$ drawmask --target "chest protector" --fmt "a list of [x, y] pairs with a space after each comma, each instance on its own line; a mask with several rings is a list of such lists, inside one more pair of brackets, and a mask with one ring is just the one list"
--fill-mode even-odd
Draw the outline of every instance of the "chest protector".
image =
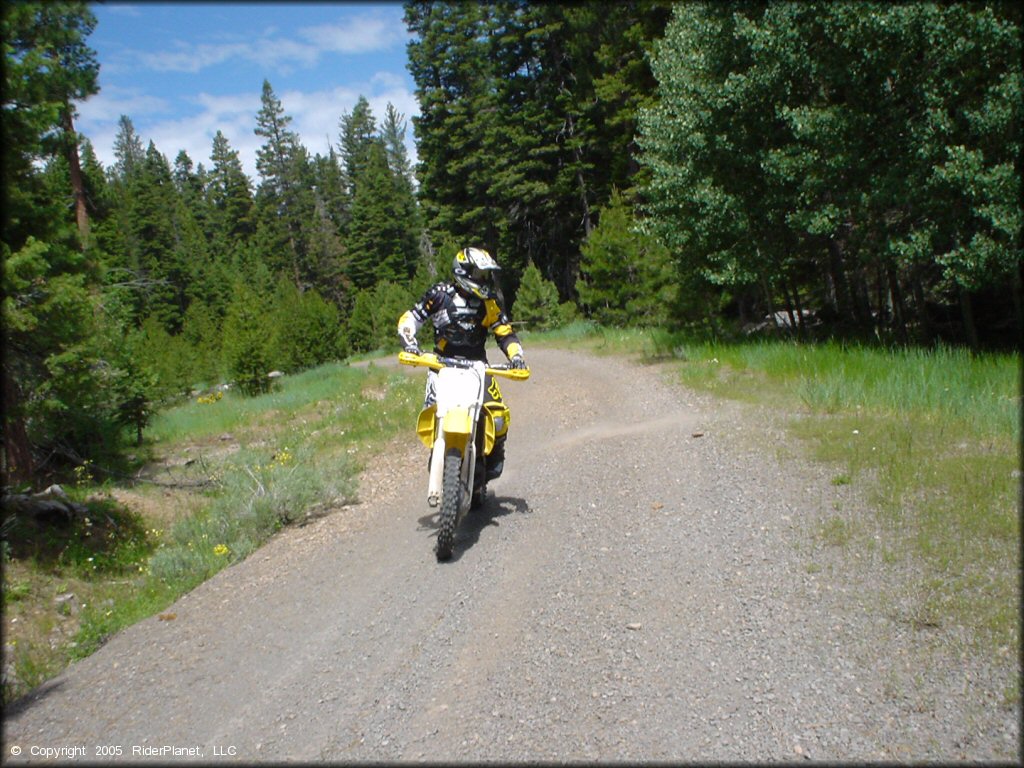
[[438, 307], [430, 316], [434, 326], [435, 336], [435, 347], [440, 354], [477, 359], [484, 359], [488, 328], [485, 322], [487, 313], [484, 301], [474, 297], [467, 298], [453, 288], [449, 287], [436, 295]]

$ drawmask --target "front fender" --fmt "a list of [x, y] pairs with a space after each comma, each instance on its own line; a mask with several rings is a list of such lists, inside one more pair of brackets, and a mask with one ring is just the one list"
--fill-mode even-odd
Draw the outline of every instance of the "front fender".
[[472, 431], [472, 422], [469, 409], [462, 407], [456, 407], [448, 410], [443, 416], [441, 428], [444, 435], [446, 445], [457, 448], [464, 453]]

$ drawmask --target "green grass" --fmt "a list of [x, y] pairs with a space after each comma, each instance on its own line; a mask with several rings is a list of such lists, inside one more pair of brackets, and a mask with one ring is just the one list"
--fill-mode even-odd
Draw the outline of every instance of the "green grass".
[[917, 574], [909, 588], [920, 597], [920, 614], [936, 624], [969, 626], [975, 639], [993, 648], [1019, 649], [1020, 497], [1020, 357], [1013, 355], [973, 355], [961, 349], [887, 349], [829, 343], [811, 346], [785, 342], [718, 343], [677, 343], [672, 356], [683, 360], [680, 377], [688, 385], [737, 399], [794, 411], [788, 430], [803, 441], [813, 456], [839, 466], [834, 484], [864, 486], [878, 516], [859, 538], [836, 518], [823, 522], [821, 538], [829, 544], [866, 547], [877, 534], [882, 540], [885, 560]]
[[[357, 472], [394, 436], [413, 427], [422, 396], [422, 381], [372, 365], [364, 367], [329, 365], [281, 380], [278, 390], [253, 399], [229, 394], [218, 400], [195, 400], [160, 413], [147, 433], [147, 449], [154, 460], [176, 460], [201, 453], [204, 458], [190, 468], [190, 478], [203, 477], [210, 482], [202, 488], [161, 488], [155, 503], [164, 509], [195, 509], [165, 525], [118, 504], [105, 494], [116, 489], [77, 489], [74, 495], [80, 501], [87, 499], [91, 514], [67, 528], [44, 526], [28, 529], [27, 521], [5, 521], [4, 624], [16, 677], [4, 683], [3, 700], [7, 703], [62, 670], [70, 660], [90, 655], [118, 630], [163, 610], [181, 596], [228, 565], [245, 558], [282, 527], [307, 519], [307, 514], [339, 506], [357, 499]], [[56, 597], [75, 594], [75, 612]]]
[[853, 486], [867, 496], [875, 512], [869, 519], [850, 519], [848, 514], [827, 514], [812, 531], [813, 540], [854, 557], [877, 552], [882, 562], [899, 573], [893, 582], [918, 602], [910, 622], [916, 626], [965, 626], [977, 643], [1005, 657], [1017, 658], [1020, 647], [1020, 526], [1021, 362], [1019, 354], [978, 354], [955, 348], [883, 348], [832, 342], [813, 345], [784, 341], [720, 342], [692, 339], [662, 331], [608, 330], [582, 324], [564, 331], [538, 335], [529, 345], [558, 345], [570, 340], [574, 347], [605, 354], [635, 353], [646, 359], [678, 361], [679, 378], [686, 386], [787, 414], [787, 427], [811, 456], [834, 466], [833, 485]]
[[367, 369], [352, 367], [343, 363], [332, 363], [284, 379], [270, 392], [254, 397], [247, 397], [231, 391], [215, 402], [200, 402], [199, 398], [159, 413], [145, 434], [148, 440], [159, 442], [187, 439], [194, 440], [231, 431], [241, 426], [246, 427], [267, 413], [291, 415], [318, 402], [333, 403], [341, 396], [350, 395], [361, 386], [367, 374]]

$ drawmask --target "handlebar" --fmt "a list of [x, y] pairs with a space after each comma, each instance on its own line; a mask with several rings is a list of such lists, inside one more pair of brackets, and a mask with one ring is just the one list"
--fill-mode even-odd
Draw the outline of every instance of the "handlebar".
[[398, 354], [398, 361], [403, 364], [421, 367], [426, 367], [436, 370], [446, 367], [452, 367], [471, 368], [477, 362], [485, 362], [485, 373], [512, 379], [523, 380], [529, 379], [530, 369], [518, 369], [512, 368], [507, 364], [501, 364], [493, 366], [484, 361], [475, 361], [462, 358], [455, 358], [439, 356], [433, 353], [422, 353], [418, 355], [403, 351]]

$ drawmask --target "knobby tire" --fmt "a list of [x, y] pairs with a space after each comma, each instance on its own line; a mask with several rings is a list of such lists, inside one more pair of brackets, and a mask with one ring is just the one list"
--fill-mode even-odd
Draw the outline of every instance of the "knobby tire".
[[437, 539], [436, 554], [438, 560], [446, 560], [451, 557], [462, 494], [461, 471], [462, 456], [458, 450], [452, 449], [445, 455], [442, 485], [442, 496], [440, 514], [440, 526]]

